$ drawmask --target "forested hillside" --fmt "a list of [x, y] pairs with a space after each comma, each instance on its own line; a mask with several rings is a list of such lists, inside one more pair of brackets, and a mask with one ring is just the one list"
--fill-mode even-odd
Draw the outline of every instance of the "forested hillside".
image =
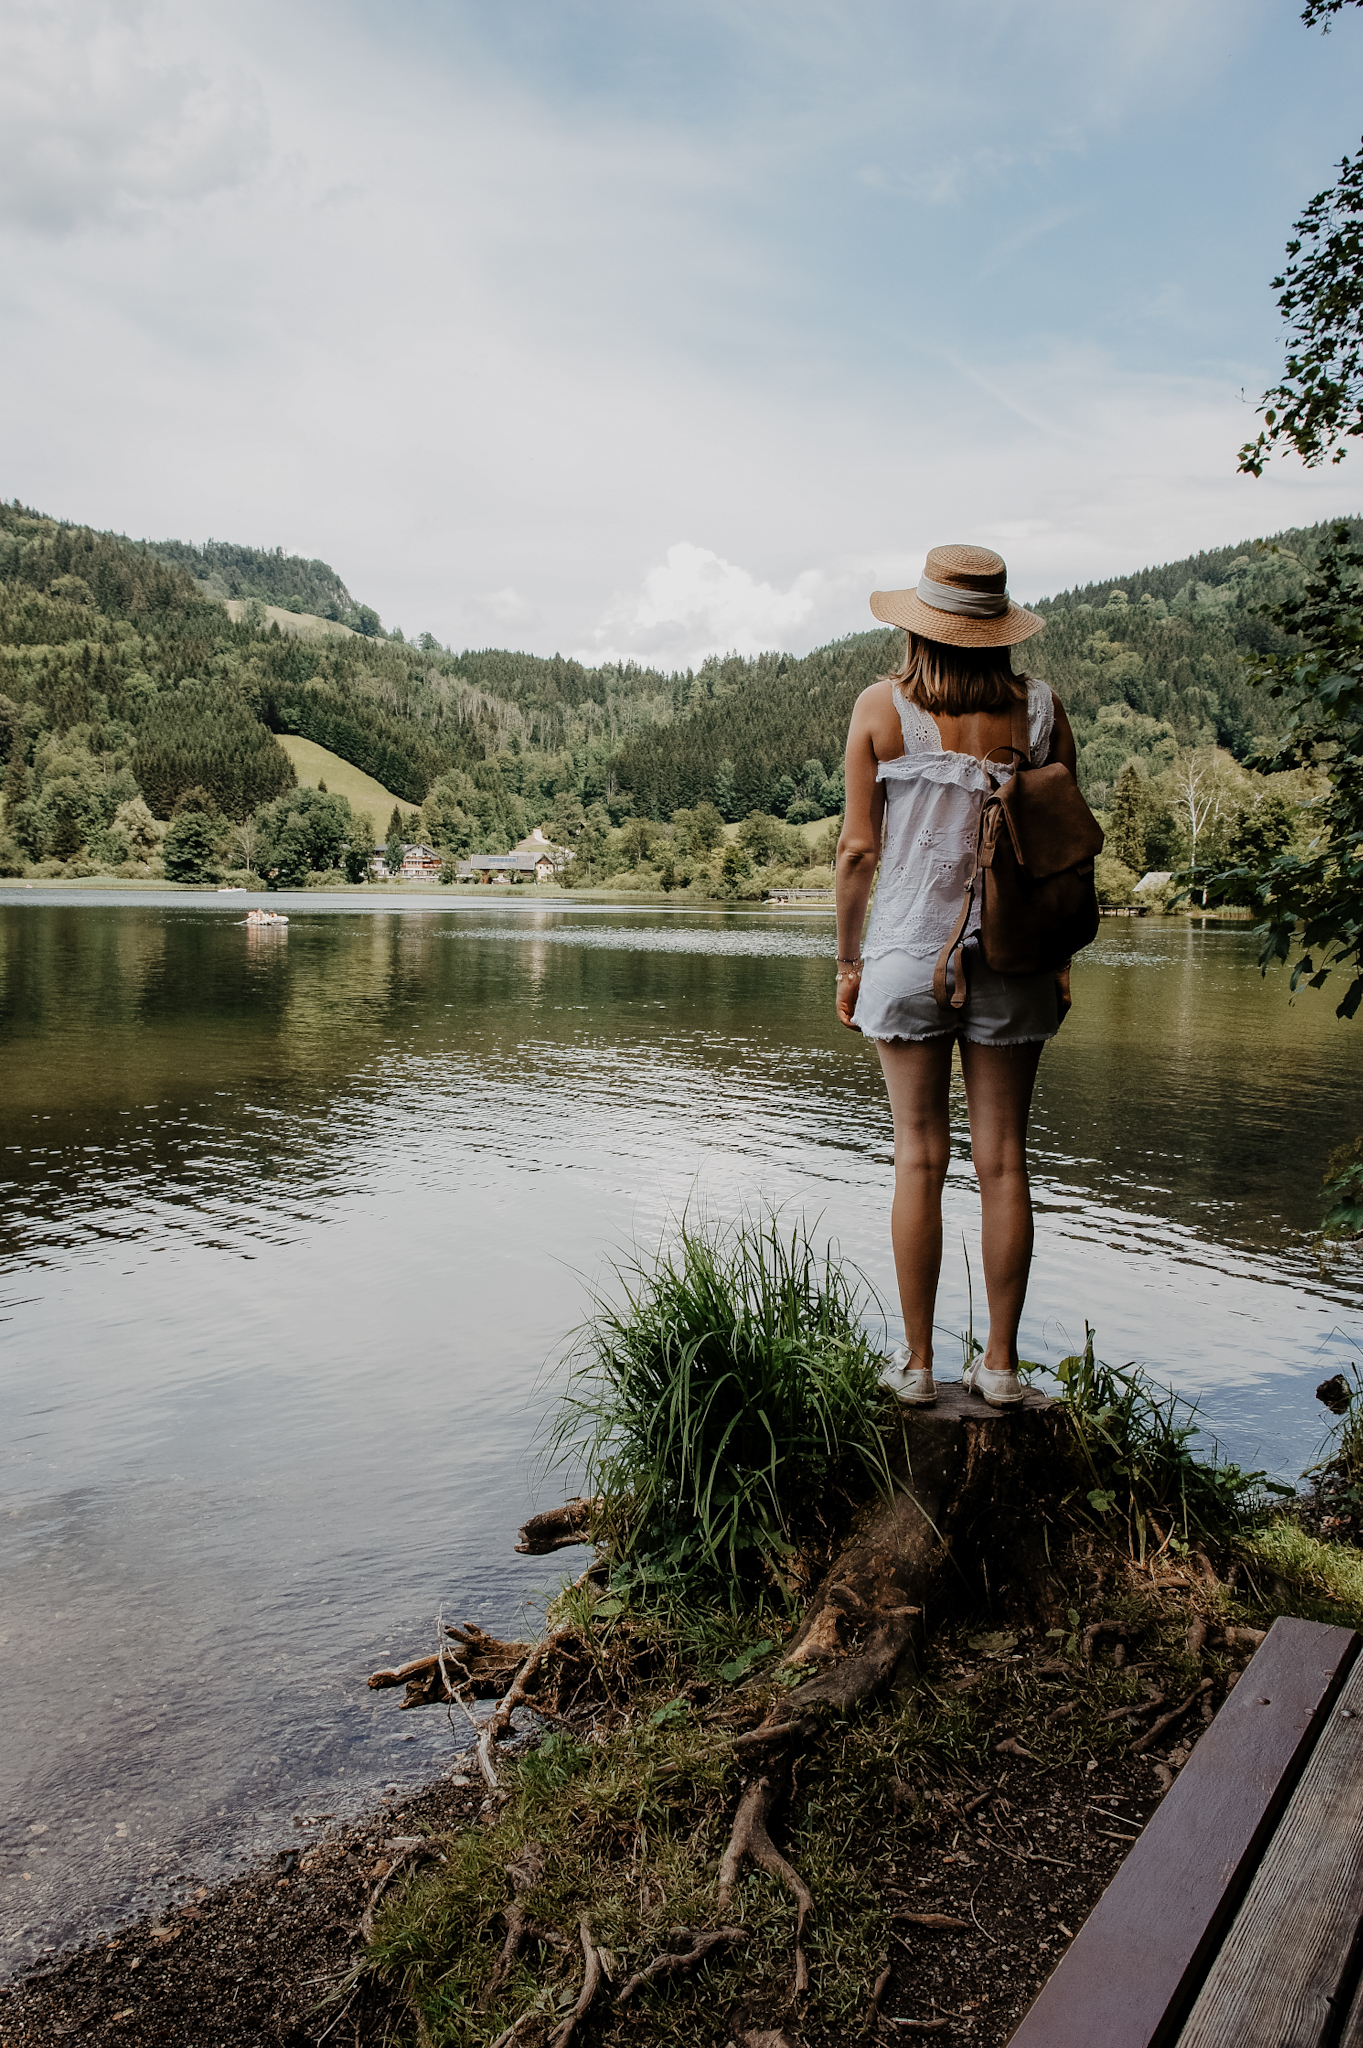
[[[1220, 746], [1239, 760], [1249, 751], [1255, 733], [1274, 730], [1275, 704], [1245, 682], [1242, 656], [1282, 644], [1255, 611], [1294, 588], [1327, 528], [1289, 530], [1268, 543], [1248, 542], [1036, 603], [1048, 629], [1019, 651], [1019, 662], [1048, 680], [1067, 704], [1081, 751], [1080, 777], [1091, 800], [1103, 806], [1128, 758], [1148, 765], [1188, 748]], [[902, 635], [878, 631], [853, 637], [800, 659], [774, 655], [706, 664], [685, 694], [678, 692], [680, 724], [666, 733], [653, 729], [626, 741], [612, 764], [617, 780], [644, 814], [660, 818], [707, 795], [731, 818], [755, 808], [784, 810], [784, 783], [800, 784], [811, 758], [832, 770], [841, 757], [851, 705], [860, 689], [900, 658]]]
[[169, 565], [186, 570], [198, 585], [202, 595], [223, 599], [249, 599], [340, 622], [371, 635], [379, 631], [380, 618], [371, 608], [357, 604], [336, 572], [325, 561], [286, 555], [282, 549], [266, 550], [209, 540], [201, 547], [173, 540], [146, 543], [147, 551]]
[[[256, 829], [277, 835], [295, 775], [274, 734], [299, 733], [369, 773], [411, 807], [399, 828], [451, 855], [501, 851], [540, 822], [577, 848], [577, 879], [678, 870], [719, 877], [721, 823], [764, 818], [743, 839], [757, 867], [802, 859], [804, 843], [782, 832], [841, 812], [843, 740], [855, 695], [900, 657], [901, 635], [876, 628], [798, 657], [714, 658], [681, 675], [488, 649], [450, 653], [427, 635], [411, 644], [367, 613], [358, 632], [305, 638], [264, 623], [263, 601], [336, 619], [364, 613], [328, 564], [226, 544], [138, 543], [53, 520], [17, 504], [0, 506], [0, 766], [4, 774], [0, 864], [7, 872], [158, 871], [166, 822], [188, 809], [217, 820], [216, 862], [252, 866]], [[1039, 602], [1048, 629], [1021, 653], [1065, 698], [1080, 747], [1080, 777], [1093, 804], [1110, 816], [1125, 866], [1169, 866], [1230, 836], [1251, 810], [1263, 827], [1265, 790], [1238, 765], [1274, 720], [1274, 701], [1246, 684], [1243, 657], [1278, 644], [1258, 610], [1293, 588], [1323, 537], [1318, 527], [1200, 555]], [[351, 817], [341, 798], [328, 798], [335, 815], [284, 862], [291, 874], [328, 869], [394, 821]], [[235, 622], [221, 597], [260, 598]], [[1279, 813], [1301, 793], [1274, 792]]]

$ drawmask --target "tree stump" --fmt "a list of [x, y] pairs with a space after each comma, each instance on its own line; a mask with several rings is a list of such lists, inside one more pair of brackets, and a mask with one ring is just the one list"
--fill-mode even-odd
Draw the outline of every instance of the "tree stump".
[[993, 1409], [959, 1383], [940, 1384], [935, 1407], [903, 1409], [902, 1450], [894, 1465], [895, 1492], [865, 1508], [851, 1537], [818, 1587], [783, 1662], [790, 1668], [808, 1667], [812, 1676], [778, 1703], [767, 1721], [739, 1744], [757, 1750], [789, 1738], [816, 1704], [846, 1707], [885, 1685], [915, 1641], [959, 1610], [1005, 1594], [1031, 1608], [1044, 1603], [1045, 1531], [1059, 1497], [1072, 1480], [1061, 1405], [1032, 1390], [1013, 1408]]

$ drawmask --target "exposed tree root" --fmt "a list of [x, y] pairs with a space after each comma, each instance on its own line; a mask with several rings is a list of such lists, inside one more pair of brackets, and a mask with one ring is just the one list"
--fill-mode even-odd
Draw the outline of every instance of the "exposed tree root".
[[797, 1872], [772, 1843], [766, 1823], [775, 1803], [776, 1789], [770, 1775], [765, 1774], [749, 1782], [741, 1797], [719, 1875], [717, 1902], [720, 1912], [728, 1912], [733, 1887], [745, 1858], [750, 1858], [785, 1884], [797, 1901], [797, 1919], [795, 1937], [795, 1994], [800, 1995], [808, 1991], [809, 1973], [802, 1940], [807, 1918], [813, 1906], [812, 1896]]
[[493, 1761], [493, 1750], [510, 1725], [516, 1707], [529, 1703], [527, 1685], [566, 1636], [573, 1632], [570, 1624], [553, 1631], [531, 1650], [490, 1718], [479, 1735], [476, 1751], [479, 1768], [491, 1791], [500, 1792], [502, 1788]]
[[864, 2031], [874, 2026], [879, 2016], [881, 2004], [892, 1978], [892, 1965], [887, 1963], [877, 1977], [862, 2024]]
[[515, 1549], [519, 1554], [544, 1555], [565, 1547], [580, 1545], [591, 1540], [592, 1526], [602, 1504], [596, 1498], [577, 1497], [559, 1507], [529, 1518], [519, 1531]]
[[642, 1987], [665, 1976], [682, 1975], [695, 1967], [716, 1948], [747, 1940], [746, 1932], [742, 1928], [731, 1926], [710, 1930], [673, 1929], [668, 1937], [684, 1944], [673, 1951], [662, 1953], [644, 1969], [630, 1978], [619, 1993], [617, 2003], [624, 2006]]
[[1104, 1619], [1090, 1625], [1084, 1631], [1082, 1641], [1082, 1652], [1085, 1663], [1089, 1663], [1099, 1642], [1105, 1638], [1124, 1645], [1138, 1630], [1138, 1626], [1111, 1619]]
[[[570, 1950], [572, 1945], [560, 1932], [528, 1917], [517, 1896], [503, 1911], [507, 1932], [502, 1951], [479, 2000], [480, 2008], [487, 2010], [509, 1975], [522, 1946], [528, 1941], [538, 1941], [561, 1950]], [[543, 1877], [545, 1865], [544, 1850], [538, 1842], [526, 1843], [518, 1861], [507, 1866], [507, 1875], [516, 1894], [530, 1888]]]
[[373, 1939], [375, 1913], [379, 1900], [401, 1870], [416, 1862], [427, 1860], [445, 1863], [446, 1857], [425, 1837], [404, 1837], [391, 1840], [387, 1846], [390, 1856], [388, 1867], [375, 1885], [361, 1919], [359, 1931], [366, 1942]]
[[[790, 1686], [770, 1706], [761, 1724], [733, 1737], [733, 1759], [753, 1772], [741, 1793], [719, 1875], [716, 1907], [727, 1923], [738, 1873], [749, 1860], [779, 1880], [796, 1901], [794, 1992], [800, 1997], [810, 1990], [805, 1935], [814, 1900], [802, 1877], [772, 1841], [770, 1828], [803, 1747], [818, 1740], [825, 1718], [844, 1714], [890, 1684], [931, 1616], [934, 1627], [996, 1579], [1021, 1590], [1048, 1622], [1063, 1610], [1045, 1551], [1045, 1528], [1035, 1503], [1060, 1498], [1065, 1473], [1062, 1434], [1053, 1406], [1037, 1395], [1004, 1417], [959, 1390], [944, 1389], [936, 1410], [905, 1419], [905, 1460], [892, 1495], [869, 1504], [855, 1533], [818, 1585], [782, 1663]], [[489, 1693], [494, 1676], [497, 1705], [478, 1735], [476, 1761], [491, 1792], [503, 1794], [494, 1756], [518, 1706], [529, 1703], [556, 1719], [588, 1689], [614, 1707], [614, 1688], [590, 1639], [565, 1623], [534, 1646], [503, 1644], [473, 1629], [451, 1630], [450, 1670], [438, 1655], [372, 1676], [371, 1685], [408, 1685], [407, 1706]], [[675, 1944], [629, 1978], [616, 2002], [629, 2004], [646, 1985], [691, 1973], [713, 1952], [745, 1938], [742, 1927], [727, 1924], [707, 1930], [676, 1930]], [[523, 1554], [538, 1555], [590, 1539], [602, 1504], [581, 1498], [526, 1522], [516, 1547]], [[567, 1936], [532, 1924], [518, 1895], [504, 1908], [505, 1940], [482, 1999], [485, 2011], [505, 1988], [520, 1954], [530, 1939], [565, 1945]], [[582, 1989], [572, 2012], [556, 2026], [545, 2048], [569, 2048], [613, 1967], [595, 1945], [585, 1916], [578, 1929], [584, 1961]], [[552, 2024], [547, 1990], [492, 2048], [509, 2048], [528, 2027]], [[1119, 1661], [1131, 1627], [1105, 1620], [1084, 1632], [1085, 1660], [1103, 1637], [1113, 1640]], [[881, 1978], [865, 2019], [875, 2025], [886, 1979]], [[928, 2032], [947, 2024], [934, 2019], [898, 2025]], [[509, 1870], [516, 1894], [536, 1878]], [[1004, 1737], [1005, 1750], [1030, 1755], [1013, 1737]]]
[[376, 1671], [368, 1679], [369, 1688], [382, 1689], [405, 1683], [407, 1690], [402, 1709], [447, 1702], [456, 1699], [499, 1697], [511, 1682], [531, 1647], [524, 1643], [504, 1641], [486, 1634], [473, 1623], [460, 1627], [446, 1626], [444, 1634], [452, 1640], [432, 1654], [413, 1659], [396, 1668]]
[[1212, 1680], [1206, 1677], [1177, 1707], [1154, 1722], [1145, 1734], [1132, 1743], [1130, 1754], [1137, 1755], [1154, 1746], [1166, 1732], [1178, 1722], [1200, 1698], [1211, 1690]]
[[550, 2037], [546, 2048], [569, 2048], [580, 2024], [589, 2012], [603, 1981], [603, 1974], [600, 1951], [594, 1944], [588, 1919], [584, 1914], [579, 1923], [579, 1932], [584, 1958], [584, 1980], [578, 1999], [572, 2010]]

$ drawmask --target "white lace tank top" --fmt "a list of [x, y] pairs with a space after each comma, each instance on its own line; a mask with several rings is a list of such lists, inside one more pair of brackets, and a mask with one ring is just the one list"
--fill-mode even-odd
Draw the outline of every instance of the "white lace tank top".
[[[919, 958], [936, 957], [954, 930], [974, 856], [981, 808], [987, 791], [1012, 774], [1011, 765], [983, 764], [972, 755], [944, 751], [936, 722], [893, 686], [906, 751], [901, 757], [880, 763], [877, 779], [885, 785], [886, 807], [878, 885], [861, 952], [869, 960], [897, 951]], [[1050, 744], [1054, 714], [1051, 690], [1042, 680], [1027, 678], [1028, 733], [1033, 761], [1044, 761]], [[978, 930], [980, 909], [977, 897], [966, 933]]]

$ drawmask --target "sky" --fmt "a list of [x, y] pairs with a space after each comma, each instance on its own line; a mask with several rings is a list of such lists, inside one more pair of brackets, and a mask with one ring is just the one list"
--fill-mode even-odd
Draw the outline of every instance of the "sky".
[[444, 642], [686, 667], [715, 652], [807, 648], [870, 626], [869, 590], [915, 583], [930, 545], [974, 540], [1006, 555], [1013, 594], [1025, 599], [1363, 506], [1363, 452], [1322, 471], [1279, 460], [1259, 482], [1236, 475], [1236, 450], [1255, 431], [1254, 401], [1282, 369], [1282, 329], [1270, 289], [1292, 222], [1363, 131], [1363, 9], [1309, 32], [1291, 0], [845, 0], [369, 0], [6, 0], [0, 12], [0, 495], [134, 537], [232, 540], [325, 558], [386, 623]]

